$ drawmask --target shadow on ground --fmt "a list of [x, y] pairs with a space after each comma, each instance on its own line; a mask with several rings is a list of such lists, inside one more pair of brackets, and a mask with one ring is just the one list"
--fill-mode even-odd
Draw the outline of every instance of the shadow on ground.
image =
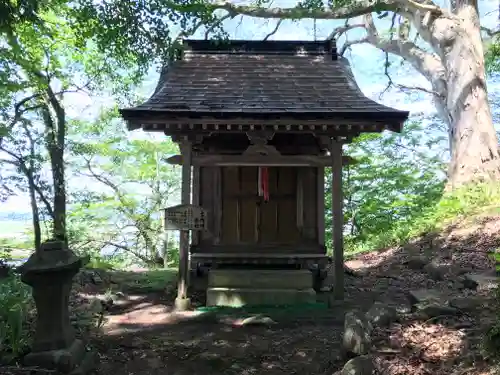
[[[491, 287], [479, 285], [472, 289], [466, 282], [467, 273], [494, 274], [495, 263], [490, 254], [499, 245], [500, 216], [479, 219], [472, 231], [458, 225], [439, 235], [430, 234], [402, 248], [392, 248], [358, 256], [346, 263], [346, 301], [327, 308], [325, 304], [284, 313], [270, 309], [261, 312], [274, 322], [254, 326], [241, 324], [243, 319], [254, 313], [243, 310], [175, 313], [172, 306], [175, 295], [175, 277], [172, 272], [156, 273], [154, 287], [145, 287], [147, 276], [113, 274], [92, 292], [83, 290], [88, 295], [98, 295], [105, 301], [107, 288], [114, 303], [105, 310], [106, 321], [102, 333], [91, 336], [91, 344], [98, 350], [100, 358], [99, 374], [174, 375], [326, 374], [331, 375], [342, 367], [346, 360], [341, 349], [344, 313], [350, 309], [367, 310], [376, 300], [395, 307], [399, 312], [399, 321], [386, 328], [375, 329], [371, 353], [381, 374], [390, 375], [464, 375], [491, 375], [494, 371], [480, 350], [482, 336], [496, 318], [494, 291]], [[441, 310], [427, 311], [408, 296], [416, 290], [432, 291], [440, 297], [435, 303]], [[203, 295], [195, 294], [193, 299], [196, 305], [203, 305]], [[318, 297], [323, 303], [331, 298], [329, 292]], [[461, 300], [460, 308], [451, 306], [451, 300]], [[131, 289], [130, 284], [142, 285]]]

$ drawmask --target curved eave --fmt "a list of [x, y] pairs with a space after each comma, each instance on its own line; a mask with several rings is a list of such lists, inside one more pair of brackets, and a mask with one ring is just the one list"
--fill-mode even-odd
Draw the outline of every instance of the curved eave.
[[310, 126], [316, 125], [331, 127], [336, 125], [343, 126], [355, 126], [359, 124], [367, 125], [372, 124], [384, 124], [387, 129], [401, 133], [403, 124], [408, 118], [410, 112], [396, 110], [384, 112], [380, 111], [375, 112], [361, 111], [310, 112], [304, 111], [275, 111], [271, 112], [253, 111], [200, 111], [178, 110], [162, 110], [136, 107], [136, 108], [121, 109], [120, 113], [126, 122], [128, 130], [144, 129], [153, 131], [165, 129], [173, 125], [177, 126], [179, 130], [186, 128], [196, 131], [200, 124], [220, 122], [222, 124], [244, 124], [251, 123], [257, 126], [274, 126], [274, 122], [280, 122], [300, 125], [301, 123]]

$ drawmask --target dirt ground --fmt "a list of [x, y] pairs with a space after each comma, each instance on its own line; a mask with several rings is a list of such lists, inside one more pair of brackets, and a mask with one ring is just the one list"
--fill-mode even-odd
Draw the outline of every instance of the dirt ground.
[[[377, 300], [397, 307], [401, 320], [385, 329], [376, 329], [372, 353], [381, 375], [492, 375], [496, 373], [480, 349], [482, 333], [493, 323], [496, 312], [491, 290], [473, 290], [464, 288], [462, 282], [464, 272], [494, 273], [495, 263], [487, 253], [500, 245], [500, 217], [486, 217], [475, 221], [471, 231], [458, 226], [439, 237], [429, 235], [403, 248], [393, 248], [358, 256], [346, 262], [346, 300], [344, 304], [327, 308], [298, 311], [292, 314], [272, 312], [265, 312], [276, 323], [271, 325], [246, 326], [240, 324], [244, 314], [201, 313], [197, 311], [174, 313], [172, 307], [176, 289], [171, 279], [166, 292], [127, 290], [114, 294], [114, 303], [105, 314], [102, 331], [92, 335], [90, 343], [98, 352], [100, 361], [98, 371], [99, 375], [197, 375], [304, 374], [331, 375], [341, 369], [346, 360], [341, 351], [343, 320], [346, 311], [354, 307], [366, 310]], [[454, 297], [463, 296], [481, 302], [466, 314], [436, 316], [430, 319], [422, 319], [410, 311], [408, 291], [423, 288], [436, 289]], [[419, 254], [444, 266], [445, 272], [441, 280], [436, 280], [423, 270], [412, 270], [407, 263], [408, 259]], [[111, 275], [109, 280], [100, 281], [98, 286], [84, 290], [88, 295], [103, 295], [110, 281], [118, 284]], [[193, 294], [195, 305], [203, 305], [203, 294]], [[328, 291], [318, 298], [328, 299]]]

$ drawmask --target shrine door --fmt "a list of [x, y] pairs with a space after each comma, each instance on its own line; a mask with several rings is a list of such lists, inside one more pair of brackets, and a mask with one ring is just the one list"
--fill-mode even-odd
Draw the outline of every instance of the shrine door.
[[222, 168], [221, 182], [222, 186], [221, 196], [222, 200], [221, 244], [227, 245], [236, 244], [262, 244], [291, 245], [303, 241], [303, 218], [298, 221], [298, 215], [302, 215], [303, 209], [298, 209], [297, 198], [299, 194], [301, 206], [304, 202], [304, 189], [299, 193], [297, 187], [301, 168], [293, 167], [268, 167], [269, 200], [265, 202], [264, 197], [258, 195], [258, 166], [245, 166], [243, 167], [226, 167]]

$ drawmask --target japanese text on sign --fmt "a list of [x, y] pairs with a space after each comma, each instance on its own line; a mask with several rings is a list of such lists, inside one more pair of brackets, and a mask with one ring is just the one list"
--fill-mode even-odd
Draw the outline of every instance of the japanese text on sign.
[[165, 209], [165, 220], [164, 224], [165, 230], [207, 230], [207, 216], [206, 211], [201, 207], [187, 204], [185, 205], [179, 205], [171, 207]]

